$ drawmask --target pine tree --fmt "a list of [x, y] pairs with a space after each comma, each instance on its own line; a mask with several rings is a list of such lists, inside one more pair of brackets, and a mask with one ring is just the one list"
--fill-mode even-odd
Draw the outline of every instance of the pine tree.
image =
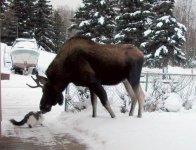
[[146, 28], [146, 24], [148, 24], [152, 15], [151, 9], [153, 0], [145, 0], [141, 1], [135, 0], [128, 0], [130, 1], [124, 0], [120, 0], [119, 3], [119, 10], [118, 14], [119, 14], [116, 18], [117, 25], [115, 39], [117, 44], [118, 43], [130, 43], [135, 45], [139, 47], [140, 45], [143, 41], [143, 32], [144, 32]]
[[24, 29], [25, 31], [29, 36], [30, 37], [32, 38], [34, 36], [35, 24], [35, 18], [36, 20], [35, 15], [36, 8], [35, 5], [37, 0], [24, 0], [24, 12], [23, 16], [24, 20]]
[[54, 21], [54, 26], [53, 24], [54, 28], [54, 32], [53, 41], [55, 46], [54, 49], [56, 53], [62, 46], [66, 39], [66, 29], [67, 29], [63, 22], [61, 17], [58, 12], [59, 11], [54, 11], [54, 17], [53, 15], [54, 19], [53, 17]]
[[36, 0], [30, 0], [32, 1], [26, 0], [9, 0], [10, 4], [11, 11], [14, 12], [14, 15], [17, 21], [16, 25], [17, 27], [17, 37], [32, 37], [32, 34], [34, 30], [34, 22], [35, 8], [35, 4]]
[[113, 37], [115, 26], [114, 18], [115, 14], [114, 8], [113, 10], [114, 5], [113, 1], [109, 0], [83, 0], [83, 2], [84, 6], [79, 8], [79, 9], [75, 14], [74, 19], [75, 17], [74, 24], [73, 26], [72, 24], [72, 30], [73, 28], [78, 30], [78, 34], [81, 35], [88, 37], [97, 42], [104, 43], [112, 43], [113, 41]]
[[4, 32], [6, 28], [5, 23], [6, 19], [5, 18], [7, 6], [7, 4], [5, 0], [1, 0], [0, 5], [0, 12], [1, 10], [0, 19], [0, 35], [1, 37], [4, 36]]
[[146, 40], [143, 44], [142, 42], [142, 47], [144, 50], [145, 54], [148, 54], [148, 64], [154, 66], [160, 67], [167, 66], [170, 60], [175, 65], [180, 63], [180, 61], [185, 60], [185, 58], [184, 54], [181, 49], [183, 44], [185, 41], [185, 34], [186, 28], [175, 19], [173, 15], [174, 1], [175, 0], [162, 0], [157, 2], [156, 2], [153, 9], [157, 15], [155, 16], [157, 16], [153, 21], [150, 27], [145, 33]]
[[35, 37], [38, 42], [38, 44], [42, 46], [45, 50], [50, 52], [54, 52], [54, 48], [55, 46], [53, 42], [53, 38], [54, 34], [53, 27], [52, 11], [52, 7], [49, 3], [51, 2], [47, 0], [38, 0], [37, 4], [36, 4], [35, 21], [36, 19], [35, 26]]
[[2, 18], [2, 14], [3, 16], [7, 8], [7, 5], [6, 0], [1, 0], [0, 3], [0, 7], [1, 15], [1, 20]]
[[24, 10], [23, 6], [24, 6], [23, 0], [7, 0], [10, 2], [10, 6], [9, 4], [11, 10], [9, 11], [13, 12], [16, 23], [14, 28], [16, 29], [16, 35], [17, 33], [16, 37], [23, 37], [24, 29], [24, 24], [23, 20], [24, 22], [23, 15]]
[[8, 45], [12, 45], [10, 44], [16, 39], [17, 35], [17, 19], [13, 10], [10, 9], [8, 3], [7, 4], [5, 0], [1, 1], [1, 11], [2, 9], [1, 16], [1, 41], [8, 44]]

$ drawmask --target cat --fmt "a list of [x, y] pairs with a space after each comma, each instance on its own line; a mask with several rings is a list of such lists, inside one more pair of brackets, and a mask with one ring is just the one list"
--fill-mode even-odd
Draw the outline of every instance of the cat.
[[43, 117], [42, 112], [40, 111], [34, 112], [32, 111], [30, 112], [24, 116], [24, 118], [20, 121], [19, 122], [13, 119], [10, 120], [10, 121], [13, 125], [20, 126], [24, 125], [26, 123], [29, 127], [30, 128], [31, 128], [37, 125], [41, 125], [42, 127]]

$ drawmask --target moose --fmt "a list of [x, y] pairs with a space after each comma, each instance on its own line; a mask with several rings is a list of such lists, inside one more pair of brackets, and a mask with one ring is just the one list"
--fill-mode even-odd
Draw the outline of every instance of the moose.
[[129, 115], [132, 117], [137, 101], [139, 105], [138, 110], [138, 117], [142, 117], [143, 106], [144, 100], [144, 94], [140, 85], [140, 77], [143, 63], [144, 59], [143, 53], [136, 47], [130, 44], [99, 44], [87, 38], [80, 36], [75, 36], [66, 41], [54, 59], [46, 70], [46, 74], [47, 78], [37, 74], [34, 80], [37, 84], [36, 86], [29, 86], [33, 88], [42, 87], [43, 94], [40, 103], [40, 110], [44, 113], [51, 111], [52, 106], [57, 104], [62, 105], [63, 103], [63, 95], [62, 93], [70, 82], [78, 86], [84, 86], [89, 88], [93, 112], [91, 117], [96, 117], [97, 115], [96, 104], [97, 106], [97, 98], [98, 96], [102, 104], [109, 113], [112, 118], [116, 117], [112, 110], [108, 100], [107, 94], [102, 85], [114, 85], [123, 82], [126, 90], [130, 97], [132, 102], [130, 111]]

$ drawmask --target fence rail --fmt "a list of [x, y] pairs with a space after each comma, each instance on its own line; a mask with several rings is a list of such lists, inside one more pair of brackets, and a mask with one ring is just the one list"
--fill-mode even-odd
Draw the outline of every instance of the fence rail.
[[[184, 74], [168, 73], [160, 73], [148, 72], [144, 72], [146, 73], [142, 73], [141, 76], [141, 83], [144, 83], [145, 85], [145, 91], [149, 91], [148, 90], [149, 83], [153, 83], [155, 82], [151, 80], [154, 77], [159, 77], [161, 79], [162, 77], [162, 82], [166, 84], [168, 84], [172, 82], [173, 83], [177, 83], [180, 81], [173, 81], [171, 80], [174, 76], [179, 78], [180, 77], [189, 77], [193, 79], [195, 76], [196, 78], [196, 74], [190, 73], [192, 74]], [[151, 76], [151, 79], [150, 78]]]

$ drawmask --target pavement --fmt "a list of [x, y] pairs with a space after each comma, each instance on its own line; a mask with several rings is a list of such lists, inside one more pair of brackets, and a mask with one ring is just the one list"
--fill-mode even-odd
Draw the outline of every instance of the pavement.
[[66, 128], [60, 121], [58, 118], [59, 114], [61, 114], [63, 110], [58, 107], [56, 111], [51, 112], [45, 119], [42, 126], [37, 126], [33, 128], [29, 128], [26, 124], [23, 126], [14, 126], [8, 121], [13, 118], [19, 121], [24, 115], [30, 111], [36, 111], [38, 106], [40, 99], [39, 97], [43, 94], [40, 89], [33, 89], [26, 86], [26, 85], [30, 80], [31, 78], [27, 76], [12, 75], [10, 80], [3, 83], [2, 86], [2, 120], [1, 124], [2, 131], [0, 135], [0, 150], [86, 150], [87, 146], [80, 141], [82, 140], [75, 138], [66, 132], [65, 133]]
[[[48, 146], [50, 145], [39, 144], [36, 142], [28, 142], [28, 141], [26, 138], [24, 142], [24, 140], [18, 137], [6, 137], [4, 136], [0, 137], [0, 150], [85, 150], [87, 149], [85, 145], [78, 142], [77, 141], [77, 140], [72, 137], [68, 135], [61, 137], [55, 136], [56, 141], [58, 141], [56, 144], [52, 145]], [[33, 139], [29, 139], [29, 141], [33, 141], [32, 140], [36, 141], [36, 137]], [[62, 142], [65, 141], [67, 142]]]

